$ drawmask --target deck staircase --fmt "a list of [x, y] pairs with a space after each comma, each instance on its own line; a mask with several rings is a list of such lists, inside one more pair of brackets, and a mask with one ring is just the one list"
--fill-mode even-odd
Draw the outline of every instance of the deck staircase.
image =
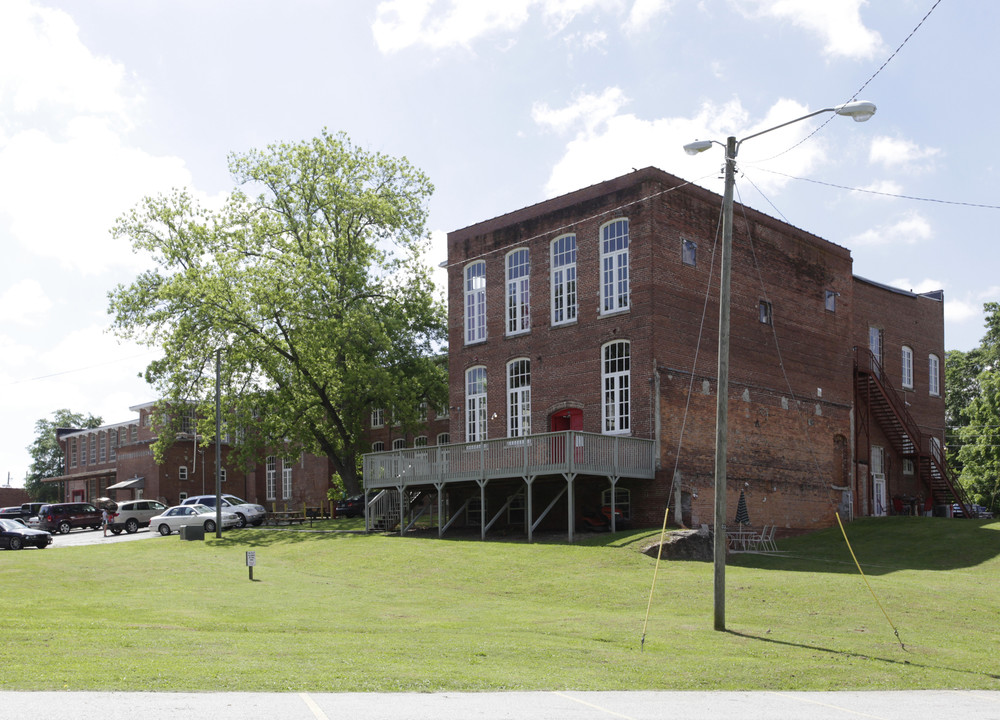
[[[894, 449], [904, 457], [912, 459], [919, 476], [929, 489], [935, 505], [959, 504], [964, 517], [972, 517], [971, 504], [962, 486], [953, 480], [948, 473], [942, 447], [934, 438], [923, 434], [906, 408], [906, 404], [887, 376], [879, 362], [867, 348], [857, 347], [855, 351], [855, 397], [868, 407], [870, 420], [880, 428]], [[859, 418], [863, 430], [869, 418]]]

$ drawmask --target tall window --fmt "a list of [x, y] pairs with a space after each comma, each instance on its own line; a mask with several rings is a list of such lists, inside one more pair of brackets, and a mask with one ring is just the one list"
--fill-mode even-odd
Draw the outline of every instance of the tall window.
[[575, 235], [570, 234], [555, 239], [551, 245], [551, 308], [552, 324], [556, 325], [575, 321], [577, 316], [576, 260], [577, 252], [577, 243]]
[[466, 371], [466, 442], [473, 442], [481, 441], [487, 439], [487, 396], [486, 373], [485, 367], [477, 366]]
[[620, 219], [603, 226], [601, 230], [602, 296], [602, 314], [629, 309], [629, 220]]
[[764, 324], [771, 325], [773, 324], [773, 315], [772, 304], [768, 301], [762, 299], [759, 303], [759, 321]]
[[283, 499], [290, 499], [292, 496], [292, 463], [285, 459], [282, 459], [282, 495]]
[[109, 436], [109, 458], [112, 462], [116, 459], [118, 442], [118, 429], [110, 431]]
[[371, 418], [370, 427], [375, 428], [384, 427], [384, 409], [380, 408], [374, 408], [371, 413]]
[[479, 261], [469, 265], [465, 269], [465, 342], [468, 344], [482, 341], [486, 339], [486, 296], [485, 261]]
[[266, 497], [267, 500], [276, 500], [276, 456], [267, 456], [265, 463]]
[[903, 388], [912, 389], [914, 384], [913, 375], [913, 350], [907, 346], [903, 346], [901, 358], [901, 383]]
[[70, 450], [70, 467], [77, 467], [77, 446], [78, 440], [74, 438], [70, 440], [69, 444]]
[[530, 375], [530, 359], [517, 359], [507, 364], [507, 384], [508, 402], [507, 407], [508, 437], [516, 437], [531, 434], [531, 398]]
[[89, 437], [90, 449], [90, 464], [95, 464], [97, 455], [96, 456], [97, 448], [97, 439], [95, 435], [91, 434]]
[[508, 254], [506, 260], [506, 268], [507, 284], [506, 288], [507, 308], [507, 334], [511, 335], [530, 331], [530, 270], [529, 253], [527, 249], [518, 249]]
[[930, 354], [928, 360], [928, 391], [931, 396], [940, 396], [940, 362], [938, 356], [934, 354]]
[[185, 466], [179, 466], [178, 471], [178, 480], [182, 481], [186, 481], [189, 477], [188, 468]]
[[686, 239], [682, 239], [682, 263], [686, 265], [693, 266], [697, 266], [697, 244], [694, 242]]
[[882, 330], [878, 328], [870, 326], [869, 329], [869, 349], [881, 366], [883, 364], [882, 345]]
[[626, 433], [630, 431], [630, 343], [626, 341], [617, 341], [605, 345], [602, 350], [603, 412], [603, 428], [605, 434]]

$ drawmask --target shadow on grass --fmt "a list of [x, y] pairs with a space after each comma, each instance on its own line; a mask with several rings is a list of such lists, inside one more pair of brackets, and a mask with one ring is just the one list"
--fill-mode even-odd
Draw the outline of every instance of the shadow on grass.
[[307, 527], [250, 528], [229, 531], [220, 539], [213, 538], [212, 543], [224, 547], [262, 547], [297, 544], [308, 542], [314, 542], [318, 539], [330, 540], [355, 538], [365, 534], [363, 530], [325, 530], [311, 529]]
[[778, 541], [779, 554], [730, 554], [726, 564], [747, 568], [810, 572], [858, 573], [851, 550], [866, 575], [881, 575], [903, 570], [920, 570], [943, 571], [974, 567], [995, 560], [1000, 554], [1000, 524], [994, 520], [980, 520], [914, 517], [888, 517], [884, 518], [865, 518], [846, 524], [844, 528], [850, 545], [846, 542], [840, 528], [836, 526], [810, 534]]
[[[725, 632], [731, 635], [749, 640], [825, 653], [835, 656], [854, 658], [864, 660], [872, 660], [892, 665], [906, 666], [918, 668], [952, 672], [987, 678], [994, 680], [1000, 680], [1000, 675], [996, 674], [952, 667], [929, 664], [903, 659], [888, 658], [829, 648], [817, 645], [780, 640], [727, 629]], [[905, 644], [901, 643], [906, 652]]]

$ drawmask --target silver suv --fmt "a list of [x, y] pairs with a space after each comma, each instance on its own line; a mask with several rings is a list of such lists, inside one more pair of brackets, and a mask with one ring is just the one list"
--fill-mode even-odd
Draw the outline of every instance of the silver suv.
[[109, 523], [109, 528], [115, 535], [119, 534], [124, 530], [130, 534], [137, 532], [140, 527], [148, 527], [151, 518], [160, 514], [167, 508], [164, 504], [154, 500], [139, 499], [117, 502], [118, 509]]
[[[247, 523], [258, 526], [264, 523], [268, 512], [263, 506], [249, 503], [231, 494], [222, 494], [222, 510], [237, 515], [240, 528], [246, 527]], [[214, 509], [216, 504], [216, 495], [200, 495], [186, 498], [182, 501], [182, 505], [202, 504]]]

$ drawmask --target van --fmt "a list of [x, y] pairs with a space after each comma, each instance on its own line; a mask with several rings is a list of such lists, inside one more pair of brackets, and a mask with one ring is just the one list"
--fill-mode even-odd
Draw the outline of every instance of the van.
[[58, 503], [42, 505], [39, 511], [39, 528], [54, 533], [68, 534], [72, 528], [83, 528], [90, 527], [98, 530], [102, 524], [102, 514], [93, 504], [82, 502], [71, 502], [69, 503]]

